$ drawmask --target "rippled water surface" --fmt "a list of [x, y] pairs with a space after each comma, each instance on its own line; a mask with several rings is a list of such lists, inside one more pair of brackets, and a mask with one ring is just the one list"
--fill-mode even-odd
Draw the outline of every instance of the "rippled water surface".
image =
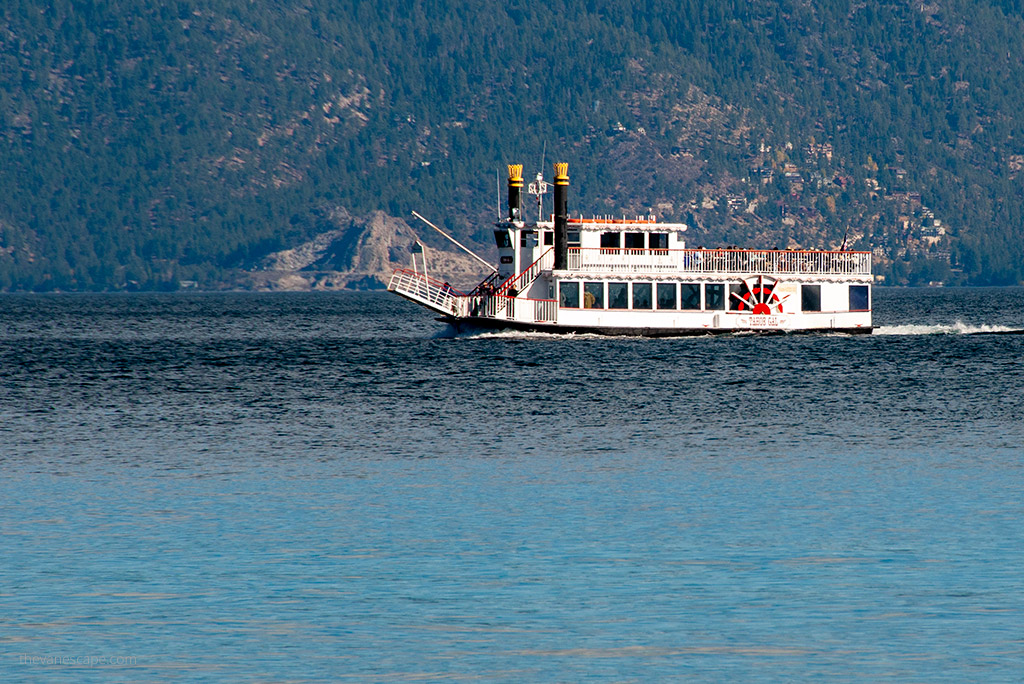
[[388, 294], [2, 296], [0, 304], [0, 678], [15, 681], [281, 681], [480, 679], [490, 681], [810, 680], [1020, 681], [1024, 660], [1024, 334], [1024, 302], [1024, 289], [878, 290], [874, 294], [876, 335], [630, 339], [503, 334], [452, 337], [430, 314]]

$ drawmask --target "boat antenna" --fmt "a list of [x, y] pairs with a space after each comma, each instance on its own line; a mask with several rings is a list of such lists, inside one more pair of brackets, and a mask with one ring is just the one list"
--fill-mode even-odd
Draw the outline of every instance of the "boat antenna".
[[492, 265], [480, 257], [456, 240], [450, 235], [413, 210], [412, 215], [419, 219], [438, 232], [457, 246], [481, 263], [493, 272], [497, 272], [497, 269]]
[[496, 168], [496, 216], [497, 220], [501, 221], [501, 199], [500, 176], [500, 168]]
[[543, 172], [546, 160], [546, 139], [542, 146], [542, 158], [538, 173], [538, 193], [537, 197], [538, 209], [538, 222], [543, 220], [542, 196], [546, 189], [543, 179]]

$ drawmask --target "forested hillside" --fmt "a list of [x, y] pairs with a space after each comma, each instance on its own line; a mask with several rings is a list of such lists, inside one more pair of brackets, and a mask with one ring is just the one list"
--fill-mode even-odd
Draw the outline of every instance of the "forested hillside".
[[556, 160], [570, 162], [572, 212], [656, 214], [692, 223], [691, 245], [838, 247], [842, 242], [877, 252], [877, 270], [894, 283], [1015, 283], [1024, 280], [1024, 64], [1024, 12], [1018, 0], [891, 1], [878, 3], [699, 0], [414, 1], [406, 3], [312, 0], [285, 4], [245, 0], [95, 2], [6, 0], [0, 20], [0, 290], [171, 289], [188, 280], [206, 287], [229, 286], [266, 256], [331, 230], [339, 209], [357, 216], [381, 210], [400, 218], [417, 208], [484, 249], [496, 209], [496, 171], [510, 161], [525, 163], [530, 176]]

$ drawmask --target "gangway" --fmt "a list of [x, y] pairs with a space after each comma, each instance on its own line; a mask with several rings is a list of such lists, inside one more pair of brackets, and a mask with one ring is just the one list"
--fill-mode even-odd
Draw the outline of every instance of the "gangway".
[[454, 289], [447, 283], [442, 283], [420, 272], [410, 269], [398, 269], [393, 274], [388, 286], [388, 290], [445, 316], [458, 316], [462, 315], [460, 304], [463, 300], [464, 294]]

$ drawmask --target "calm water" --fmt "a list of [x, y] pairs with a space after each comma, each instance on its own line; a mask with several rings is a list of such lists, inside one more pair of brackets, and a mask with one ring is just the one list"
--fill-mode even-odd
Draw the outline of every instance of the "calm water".
[[1024, 666], [1024, 335], [969, 334], [1024, 329], [1024, 289], [875, 291], [877, 335], [866, 337], [608, 339], [496, 334], [450, 338], [429, 313], [387, 294], [0, 296], [0, 678], [13, 681], [281, 681], [480, 679], [490, 681], [811, 680], [1020, 681]]

